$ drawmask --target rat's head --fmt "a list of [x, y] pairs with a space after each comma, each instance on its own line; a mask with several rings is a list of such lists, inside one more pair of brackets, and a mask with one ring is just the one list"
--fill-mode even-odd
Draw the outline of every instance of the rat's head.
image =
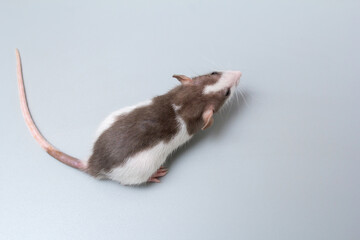
[[236, 88], [240, 81], [241, 73], [240, 71], [225, 71], [221, 72], [215, 72], [191, 78], [184, 75], [172, 75], [181, 82], [182, 86], [176, 89], [174, 98], [173, 100], [178, 109], [177, 111], [187, 123], [189, 133], [193, 133], [200, 128], [203, 130], [212, 125], [213, 121], [213, 114], [217, 112], [224, 104], [224, 103], [230, 99], [234, 93]]

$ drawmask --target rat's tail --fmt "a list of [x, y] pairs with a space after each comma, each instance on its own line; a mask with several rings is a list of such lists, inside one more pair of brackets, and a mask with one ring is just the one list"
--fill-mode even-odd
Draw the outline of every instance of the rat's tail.
[[80, 170], [84, 171], [86, 168], [86, 164], [80, 160], [70, 156], [58, 150], [54, 147], [45, 139], [36, 126], [31, 116], [28, 106], [23, 79], [21, 60], [19, 51], [16, 48], [17, 68], [17, 75], [19, 91], [20, 101], [21, 108], [23, 116], [30, 131], [33, 136], [43, 149], [50, 155], [61, 162], [67, 165]]

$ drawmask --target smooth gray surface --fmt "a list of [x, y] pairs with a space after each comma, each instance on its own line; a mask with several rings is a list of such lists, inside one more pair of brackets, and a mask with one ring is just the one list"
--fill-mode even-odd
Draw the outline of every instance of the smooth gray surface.
[[[88, 1], [1, 1], [0, 6], [0, 63], [1, 95], [0, 141], [1, 151], [0, 180], [0, 239], [251, 239], [360, 239], [359, 142], [360, 132], [359, 91], [360, 35], [359, 31], [360, 9], [359, 1], [217, 1], [140, 1], [92, 3]], [[160, 183], [142, 187], [125, 187], [111, 182], [95, 180], [55, 161], [39, 147], [30, 135], [21, 116], [17, 92], [14, 51], [16, 47], [21, 50], [29, 101], [34, 118], [46, 137], [61, 150], [83, 159], [89, 155], [95, 130], [102, 119], [112, 111], [163, 93], [178, 83], [170, 76], [175, 73], [195, 75], [218, 69], [235, 69], [243, 71], [242, 86], [247, 95], [246, 103], [240, 99], [218, 116], [212, 128], [200, 134], [169, 159], [169, 173]]]

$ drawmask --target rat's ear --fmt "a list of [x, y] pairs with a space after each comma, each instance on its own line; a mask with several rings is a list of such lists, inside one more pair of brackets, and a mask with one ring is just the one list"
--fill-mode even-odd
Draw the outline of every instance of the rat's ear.
[[173, 77], [180, 81], [183, 85], [188, 85], [192, 84], [193, 80], [190, 78], [184, 75], [173, 75]]
[[204, 130], [212, 125], [214, 120], [213, 119], [214, 109], [212, 106], [208, 108], [203, 112], [202, 116], [204, 123], [204, 124], [202, 128], [202, 130]]

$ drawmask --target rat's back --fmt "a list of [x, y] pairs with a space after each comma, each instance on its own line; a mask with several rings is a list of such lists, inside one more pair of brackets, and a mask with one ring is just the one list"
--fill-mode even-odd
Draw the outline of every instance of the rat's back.
[[180, 145], [190, 139], [185, 123], [177, 113], [177, 109], [168, 100], [166, 95], [163, 95], [137, 105], [121, 109], [108, 116], [101, 125], [98, 140], [94, 143], [93, 153], [88, 162], [88, 172], [92, 175], [98, 177], [103, 177], [111, 179], [126, 185], [139, 184], [147, 181], [156, 170], [160, 168], [165, 161], [167, 156]]

